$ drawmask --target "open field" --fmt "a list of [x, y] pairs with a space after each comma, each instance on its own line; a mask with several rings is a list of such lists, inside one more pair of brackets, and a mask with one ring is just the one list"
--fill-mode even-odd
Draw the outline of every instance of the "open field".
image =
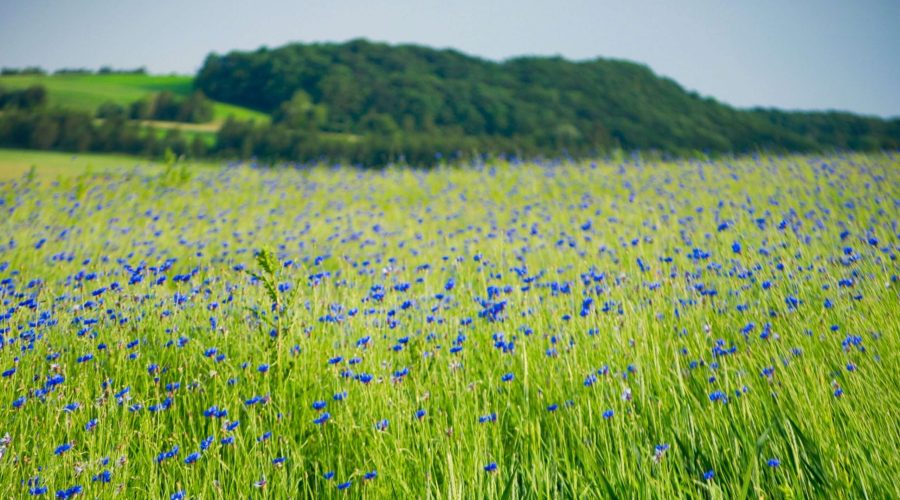
[[[69, 153], [10, 149], [0, 148], [0, 182], [9, 181], [25, 176], [33, 169], [37, 177], [46, 180], [51, 180], [61, 177], [69, 177], [82, 175], [128, 173], [139, 167], [143, 173], [151, 174], [164, 168], [162, 162], [126, 155], [87, 153]], [[221, 165], [211, 162], [190, 162], [191, 168], [207, 168]]]
[[[93, 114], [99, 106], [108, 101], [127, 107], [133, 102], [154, 93], [169, 91], [177, 95], [189, 95], [192, 91], [192, 77], [177, 75], [98, 74], [82, 75], [12, 75], [0, 76], [0, 86], [12, 89], [18, 89], [38, 84], [45, 86], [48, 92], [49, 105], [85, 111]], [[241, 120], [253, 119], [262, 122], [268, 122], [268, 115], [249, 109], [215, 101], [213, 107], [214, 115], [213, 122], [220, 125], [229, 115]]]
[[[0, 422], [0, 497], [82, 492], [86, 497], [181, 498], [323, 498], [347, 495], [372, 498], [823, 497], [900, 497], [894, 473], [900, 466], [900, 330], [898, 248], [900, 160], [890, 155], [753, 157], [715, 161], [646, 162], [640, 160], [528, 163], [369, 171], [341, 168], [282, 169], [132, 167], [136, 160], [119, 157], [71, 160], [71, 155], [0, 153], [0, 204]], [[18, 176], [39, 161], [34, 178]]]

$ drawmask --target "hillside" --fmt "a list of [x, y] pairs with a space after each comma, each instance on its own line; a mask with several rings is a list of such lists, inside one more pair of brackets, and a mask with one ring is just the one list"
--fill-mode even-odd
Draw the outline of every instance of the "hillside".
[[[47, 89], [48, 105], [87, 112], [93, 115], [102, 104], [110, 102], [123, 106], [127, 106], [138, 100], [159, 92], [168, 91], [180, 96], [188, 96], [193, 90], [193, 80], [191, 76], [173, 75], [120, 74], [74, 74], [32, 75], [0, 75], [0, 86], [11, 90], [22, 89], [35, 85], [42, 85]], [[268, 121], [268, 115], [244, 107], [215, 101], [213, 105], [214, 118], [212, 122], [221, 123], [229, 116], [242, 120]]]
[[129, 153], [159, 158], [169, 150], [179, 156], [233, 158], [299, 162], [333, 161], [375, 166], [398, 162], [421, 165], [488, 154], [512, 154], [521, 157], [585, 157], [616, 150], [656, 151], [667, 154], [774, 152], [806, 152], [844, 150], [874, 151], [900, 149], [900, 121], [833, 112], [788, 112], [772, 109], [741, 110], [691, 92], [639, 64], [617, 60], [569, 61], [559, 57], [521, 57], [495, 63], [453, 51], [409, 45], [394, 46], [357, 40], [341, 44], [293, 44], [278, 48], [208, 56], [196, 77], [118, 72], [0, 75], [0, 143], [2, 147], [80, 152]]
[[212, 99], [274, 114], [284, 128], [401, 138], [401, 150], [413, 135], [432, 146], [462, 142], [480, 147], [542, 153], [587, 152], [615, 147], [630, 149], [658, 149], [675, 153], [695, 150], [743, 152], [760, 148], [793, 151], [834, 149], [875, 150], [900, 148], [900, 120], [885, 120], [842, 113], [797, 113], [774, 110], [740, 110], [687, 91], [674, 81], [657, 76], [646, 66], [624, 61], [601, 59], [575, 62], [556, 57], [522, 57], [494, 63], [457, 52], [409, 45], [395, 46], [358, 40], [340, 44], [293, 44], [277, 48], [208, 56], [194, 83]]

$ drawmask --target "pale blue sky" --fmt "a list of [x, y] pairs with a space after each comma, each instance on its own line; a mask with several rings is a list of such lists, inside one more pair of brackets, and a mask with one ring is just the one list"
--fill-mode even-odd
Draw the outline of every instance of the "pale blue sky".
[[62, 67], [146, 67], [153, 72], [194, 73], [208, 52], [278, 46], [290, 41], [342, 41], [359, 37], [394, 43], [409, 42], [438, 47], [449, 47], [494, 60], [525, 54], [560, 55], [576, 60], [600, 56], [629, 59], [647, 64], [657, 73], [673, 78], [687, 88], [737, 106], [774, 106], [789, 109], [836, 109], [885, 116], [900, 116], [900, 0], [704, 0], [534, 1], [332, 0], [328, 1], [94, 0], [0, 0], [0, 66], [39, 65], [52, 70]]

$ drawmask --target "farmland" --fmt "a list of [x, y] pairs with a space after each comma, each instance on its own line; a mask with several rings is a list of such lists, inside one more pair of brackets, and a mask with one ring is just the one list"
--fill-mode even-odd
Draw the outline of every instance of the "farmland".
[[[126, 107], [135, 101], [156, 93], [167, 91], [180, 96], [188, 96], [193, 90], [193, 80], [192, 76], [172, 75], [121, 74], [58, 74], [56, 75], [10, 75], [0, 76], [0, 87], [11, 89], [21, 89], [34, 85], [43, 85], [48, 91], [48, 105], [82, 111], [94, 114], [100, 106], [108, 101]], [[214, 122], [219, 124], [230, 116], [240, 120], [257, 120], [263, 123], [269, 119], [267, 115], [245, 108], [224, 103], [217, 102], [213, 104]], [[181, 126], [189, 128], [187, 124]]]
[[[100, 174], [117, 176], [133, 172], [135, 168], [148, 175], [162, 171], [164, 164], [163, 160], [156, 161], [127, 155], [113, 154], [74, 154], [70, 153], [5, 149], [0, 149], [0, 182], [7, 182], [33, 175], [47, 182], [57, 181], [70, 177], [89, 177]], [[217, 163], [196, 161], [191, 163], [191, 168], [195, 170], [221, 166]]]
[[248, 165], [140, 165], [126, 157], [17, 156], [6, 152], [0, 177], [0, 416], [0, 498], [21, 498], [31, 494], [106, 497], [116, 492], [138, 498], [453, 497], [900, 497], [893, 474], [900, 466], [899, 266], [900, 162], [895, 155], [754, 156], [667, 162], [623, 155], [593, 161], [491, 162], [440, 166], [433, 169], [253, 168]]

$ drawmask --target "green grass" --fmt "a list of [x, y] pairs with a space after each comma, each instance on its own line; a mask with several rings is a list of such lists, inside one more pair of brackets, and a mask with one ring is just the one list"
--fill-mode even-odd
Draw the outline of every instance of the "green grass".
[[[93, 114], [99, 106], [108, 101], [124, 106], [151, 94], [166, 91], [179, 95], [188, 95], [193, 91], [192, 77], [177, 75], [136, 75], [124, 74], [94, 75], [12, 75], [0, 76], [0, 86], [12, 89], [19, 89], [38, 84], [45, 86], [48, 92], [49, 105], [85, 111]], [[266, 123], [269, 119], [268, 115], [249, 109], [224, 103], [214, 102], [214, 122], [222, 123], [229, 115], [241, 120], [251, 119]]]
[[[49, 180], [60, 178], [85, 175], [127, 173], [139, 167], [144, 173], [164, 168], [162, 162], [127, 155], [87, 153], [69, 153], [11, 149], [0, 148], [0, 182], [16, 180], [28, 175], [32, 170], [37, 177]], [[206, 168], [216, 166], [212, 161], [203, 161], [190, 163], [195, 166]]]
[[[190, 498], [683, 498], [899, 498], [900, 447], [900, 321], [896, 257], [900, 163], [895, 156], [768, 157], [669, 162], [630, 159], [577, 163], [526, 163], [373, 171], [324, 167], [301, 169], [131, 167], [133, 160], [104, 156], [89, 173], [61, 156], [0, 152], [0, 165], [40, 162], [35, 175], [0, 184], [0, 295], [5, 347], [0, 352], [0, 389], [0, 434], [10, 434], [0, 464], [0, 498], [24, 498], [29, 477], [40, 476], [50, 493], [81, 484], [85, 497], [166, 498], [180, 490]], [[507, 303], [494, 322], [478, 299]], [[215, 439], [195, 464], [184, 463], [208, 435]], [[331, 418], [322, 426], [312, 404], [324, 400]], [[105, 468], [112, 472], [112, 484], [90, 481]], [[203, 416], [211, 406], [228, 409], [223, 419]], [[157, 460], [175, 445], [181, 449], [173, 459]], [[595, 300], [585, 315], [579, 314], [587, 296]], [[62, 456], [53, 453], [62, 443], [74, 443]], [[480, 416], [496, 413], [496, 422], [479, 423]], [[64, 383], [47, 387], [54, 375], [64, 375]], [[169, 409], [150, 412], [168, 397]], [[120, 405], [114, 395], [128, 386]], [[345, 493], [335, 485], [353, 481]], [[268, 402], [244, 403], [256, 395]]]

